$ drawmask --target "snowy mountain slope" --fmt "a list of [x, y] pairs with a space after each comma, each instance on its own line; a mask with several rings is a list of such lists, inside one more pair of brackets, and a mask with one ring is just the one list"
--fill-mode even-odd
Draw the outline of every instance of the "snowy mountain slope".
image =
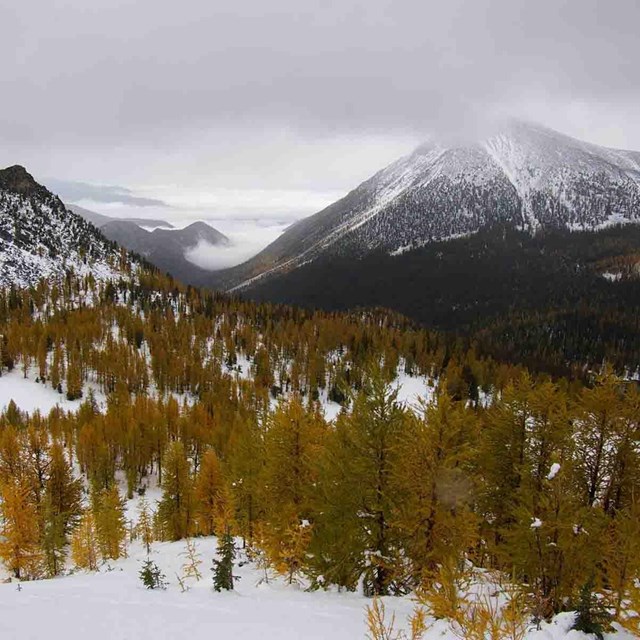
[[640, 153], [610, 149], [582, 142], [540, 126], [516, 121], [509, 123], [498, 133], [485, 140], [463, 146], [446, 147], [438, 143], [428, 143], [379, 172], [335, 204], [295, 225], [253, 259], [240, 266], [217, 275], [215, 283], [229, 289], [246, 287], [267, 276], [290, 270], [326, 255], [361, 257], [376, 249], [399, 253], [428, 243], [471, 234], [488, 225], [500, 223], [531, 231], [540, 228], [596, 229], [617, 222], [640, 222]]
[[59, 277], [71, 270], [80, 275], [91, 274], [99, 280], [117, 276], [118, 248], [101, 234], [95, 227], [71, 211], [67, 210], [59, 198], [37, 183], [23, 167], [14, 166], [0, 171], [0, 286], [16, 285], [21, 286], [34, 285], [41, 277]]
[[606, 224], [613, 216], [617, 220], [637, 221], [640, 217], [640, 153], [606, 148], [580, 141], [542, 127], [535, 127], [518, 122], [513, 122], [509, 133], [501, 133], [485, 141], [484, 148], [494, 161], [498, 164], [514, 186], [522, 203], [525, 217], [533, 227], [540, 225], [553, 225], [584, 228], [596, 228]]

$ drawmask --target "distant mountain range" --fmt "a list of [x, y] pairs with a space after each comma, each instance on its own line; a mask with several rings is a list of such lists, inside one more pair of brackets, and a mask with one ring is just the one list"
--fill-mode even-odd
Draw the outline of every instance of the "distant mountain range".
[[[181, 229], [176, 229], [168, 222], [161, 220], [134, 218], [114, 218], [85, 209], [76, 205], [69, 205], [69, 208], [99, 228], [105, 237], [140, 255], [163, 271], [170, 273], [179, 280], [191, 284], [203, 284], [211, 276], [209, 272], [191, 263], [186, 257], [187, 252], [202, 243], [212, 246], [227, 246], [231, 243], [227, 237], [206, 223], [199, 221]], [[156, 227], [151, 232], [143, 227]]]
[[[590, 145], [539, 126], [516, 122], [482, 142], [453, 147], [431, 142], [387, 167], [324, 210], [289, 227], [276, 241], [244, 264], [217, 272], [205, 271], [186, 260], [185, 253], [202, 243], [223, 248], [229, 239], [203, 222], [175, 230], [162, 220], [113, 219], [78, 208], [71, 210], [19, 166], [0, 171], [0, 285], [33, 285], [41, 278], [62, 275], [69, 269], [99, 278], [119, 275], [119, 244], [185, 283], [236, 292], [252, 299], [336, 310], [378, 306], [394, 309], [425, 325], [453, 333], [475, 345], [479, 352], [555, 372], [608, 359], [636, 371], [640, 356], [640, 274], [640, 153]], [[140, 225], [156, 227], [151, 232]]]
[[[76, 213], [99, 228], [115, 220], [116, 218], [99, 213], [74, 204], [68, 204], [67, 208]], [[175, 228], [172, 224], [164, 220], [141, 218], [117, 218], [119, 220], [125, 220], [134, 223], [139, 226], [152, 228], [159, 227], [170, 229]]]
[[499, 132], [483, 141], [461, 146], [447, 146], [434, 142], [427, 143], [379, 172], [341, 199], [318, 213], [295, 224], [274, 242], [248, 262], [215, 275], [212, 284], [228, 289], [258, 291], [266, 280], [280, 277], [323, 257], [360, 258], [378, 250], [393, 255], [409, 252], [434, 242], [464, 237], [497, 223], [532, 232], [543, 229], [593, 230], [617, 223], [640, 222], [640, 153], [605, 148], [577, 140], [544, 127], [512, 120]]

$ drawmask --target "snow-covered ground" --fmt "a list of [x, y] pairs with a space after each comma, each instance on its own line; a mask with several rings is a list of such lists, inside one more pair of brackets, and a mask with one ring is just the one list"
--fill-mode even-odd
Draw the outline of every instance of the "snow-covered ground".
[[434, 386], [434, 382], [425, 376], [411, 376], [401, 371], [398, 374], [395, 384], [398, 388], [398, 401], [409, 408], [417, 408], [421, 400], [429, 402], [432, 398], [435, 390]]
[[[45, 638], [71, 640], [124, 640], [184, 638], [191, 640], [276, 638], [283, 640], [306, 638], [356, 639], [365, 637], [364, 617], [367, 600], [355, 594], [335, 593], [309, 593], [278, 580], [262, 583], [263, 573], [250, 564], [237, 568], [237, 587], [235, 592], [213, 592], [210, 568], [215, 551], [215, 539], [207, 538], [195, 542], [204, 562], [200, 568], [204, 578], [200, 581], [190, 580], [190, 590], [182, 594], [175, 573], [181, 573], [185, 543], [155, 543], [151, 557], [166, 575], [169, 584], [166, 591], [147, 591], [141, 583], [137, 574], [146, 555], [140, 545], [132, 546], [130, 558], [112, 564], [95, 574], [80, 574], [51, 580], [23, 583], [19, 592], [15, 583], [0, 585], [0, 638], [28, 640]], [[388, 607], [404, 619], [411, 609], [411, 601], [391, 598]]]
[[[201, 559], [202, 580], [188, 579], [189, 591], [182, 592], [175, 574], [182, 575], [186, 543], [154, 543], [150, 557], [161, 569], [169, 583], [166, 590], [147, 591], [141, 583], [138, 574], [146, 554], [140, 543], [131, 545], [129, 557], [102, 567], [99, 573], [80, 573], [55, 579], [24, 583], [0, 584], [0, 638], [27, 640], [87, 640], [138, 640], [142, 638], [205, 640], [220, 638], [237, 640], [274, 639], [285, 640], [314, 639], [355, 640], [366, 638], [365, 609], [372, 601], [356, 593], [308, 592], [279, 578], [270, 577], [269, 582], [264, 582], [264, 573], [253, 564], [236, 567], [236, 587], [234, 591], [217, 593], [213, 590], [210, 569], [216, 546], [215, 538], [201, 538], [194, 541]], [[526, 640], [586, 640], [587, 636], [570, 630], [573, 614], [563, 614], [539, 630], [530, 630]], [[398, 598], [383, 598], [388, 618], [395, 613], [397, 626], [402, 627], [415, 605], [410, 597]], [[455, 640], [444, 621], [434, 622], [424, 640]], [[618, 640], [628, 640], [632, 636], [621, 633], [606, 637]]]
[[48, 384], [36, 383], [33, 372], [28, 372], [28, 377], [25, 379], [21, 370], [15, 369], [9, 373], [4, 372], [0, 379], [0, 411], [5, 410], [12, 399], [21, 411], [31, 413], [37, 410], [44, 414], [48, 414], [54, 407], [58, 406], [69, 411], [76, 411], [83, 400], [68, 401], [64, 394], [60, 394]]
[[[76, 411], [85, 398], [90, 388], [100, 407], [105, 404], [105, 396], [94, 383], [85, 383], [83, 399], [68, 401], [65, 394], [60, 394], [48, 384], [35, 383], [37, 375], [35, 369], [31, 369], [25, 379], [21, 370], [17, 368], [9, 373], [5, 372], [0, 378], [0, 412], [6, 409], [12, 399], [21, 411], [31, 413], [37, 410], [46, 415], [55, 407], [59, 406], [65, 410]], [[432, 398], [434, 391], [434, 383], [425, 376], [410, 376], [403, 372], [399, 372], [394, 384], [398, 389], [398, 401], [409, 408], [418, 408], [420, 399], [428, 401]], [[330, 421], [334, 420], [342, 409], [341, 405], [328, 399], [326, 389], [320, 393], [320, 400], [326, 419]], [[245, 357], [239, 358], [234, 372], [240, 379], [251, 379], [251, 363]], [[178, 402], [182, 403], [188, 397], [175, 395]], [[277, 401], [273, 400], [272, 407], [276, 407]]]
[[151, 557], [162, 569], [170, 583], [166, 591], [146, 591], [139, 581], [138, 572], [145, 553], [140, 548], [128, 559], [110, 564], [113, 570], [25, 584], [20, 592], [14, 584], [0, 586], [0, 637], [28, 639], [45, 637], [69, 640], [103, 639], [136, 640], [143, 638], [188, 638], [192, 640], [219, 638], [251, 639], [256, 638], [329, 638], [340, 630], [345, 638], [364, 637], [362, 625], [363, 598], [341, 594], [311, 594], [278, 584], [255, 585], [262, 578], [257, 570], [246, 566], [236, 570], [240, 578], [235, 593], [217, 593], [213, 591], [209, 569], [215, 548], [215, 540], [198, 540], [198, 549], [203, 555], [203, 581], [193, 582], [189, 591], [182, 594], [175, 577], [183, 562], [184, 543], [165, 543], [156, 545]]

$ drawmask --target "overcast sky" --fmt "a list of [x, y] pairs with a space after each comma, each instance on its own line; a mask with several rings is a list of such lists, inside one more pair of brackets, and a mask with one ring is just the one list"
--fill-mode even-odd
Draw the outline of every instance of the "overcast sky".
[[532, 119], [581, 138], [606, 145], [640, 149], [640, 2], [636, 0], [361, 0], [184, 0], [177, 2], [145, 0], [0, 0], [0, 165], [24, 164], [37, 176], [129, 187], [137, 197], [166, 200], [176, 208], [206, 208], [217, 215], [279, 215], [292, 218], [314, 212], [434, 132], [455, 136], [473, 135], [490, 115], [507, 113]]

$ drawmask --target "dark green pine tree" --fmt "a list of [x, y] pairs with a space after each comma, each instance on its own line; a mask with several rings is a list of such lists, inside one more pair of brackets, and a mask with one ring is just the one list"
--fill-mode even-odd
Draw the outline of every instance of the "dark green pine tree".
[[152, 560], [147, 559], [143, 564], [142, 568], [139, 573], [139, 576], [144, 585], [148, 589], [166, 589], [166, 578], [157, 565]]
[[583, 585], [580, 591], [575, 607], [577, 614], [573, 629], [588, 634], [595, 635], [599, 640], [603, 640], [604, 633], [611, 630], [611, 624], [612, 616], [607, 610], [604, 602], [594, 592], [594, 581], [592, 577], [590, 580]]
[[234, 582], [233, 568], [236, 555], [236, 550], [233, 538], [228, 531], [220, 537], [217, 551], [220, 559], [214, 559], [212, 570], [214, 574], [213, 578], [214, 588], [218, 593], [222, 590], [233, 590]]

